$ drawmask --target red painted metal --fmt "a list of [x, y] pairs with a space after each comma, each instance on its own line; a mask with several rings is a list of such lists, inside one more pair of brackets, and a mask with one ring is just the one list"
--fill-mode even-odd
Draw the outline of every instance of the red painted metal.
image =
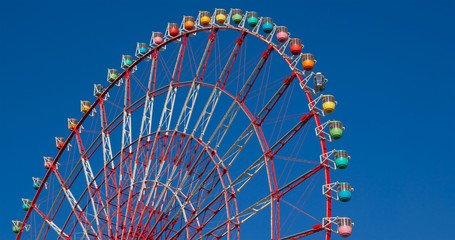
[[[127, 71], [123, 72], [102, 94], [91, 107], [90, 109], [79, 122], [76, 128], [77, 130], [83, 122], [98, 103], [103, 101], [101, 100], [104, 96], [121, 78], [127, 79], [129, 85], [129, 78], [130, 70], [134, 67], [140, 62], [147, 57], [154, 51], [150, 51], [150, 52], [146, 54], [132, 64]], [[277, 188], [276, 178], [272, 180], [270, 176], [276, 176], [273, 167], [273, 155], [277, 153], [275, 150], [273, 153], [267, 156], [268, 161], [266, 161], [267, 165], [267, 170], [272, 193], [273, 192], [277, 192], [272, 190]], [[213, 30], [228, 28], [233, 29], [238, 31], [242, 31], [242, 37], [238, 39], [238, 43], [242, 44], [243, 40], [247, 33], [255, 36], [266, 42], [266, 40], [261, 36], [250, 32], [246, 30], [233, 27], [218, 26], [213, 28]], [[264, 135], [261, 130], [260, 126], [268, 114], [275, 104], [275, 102], [270, 109], [267, 109], [268, 112], [260, 119], [255, 119], [255, 131], [260, 137], [261, 139], [265, 139]], [[51, 172], [55, 172], [59, 178], [62, 183], [64, 183], [63, 179], [60, 175], [57, 170], [53, 168], [47, 172], [43, 180], [43, 183], [36, 193], [35, 197], [31, 203], [34, 204], [41, 191], [44, 184], [48, 178]], [[69, 143], [75, 133], [74, 134], [74, 130], [67, 139], [64, 145], [55, 158], [54, 163], [54, 167], [57, 162], [63, 151]], [[327, 197], [326, 204], [326, 217], [331, 217], [331, 199]], [[157, 48], [160, 48], [182, 37], [184, 35], [180, 35], [168, 41], [157, 46]], [[328, 168], [324, 166], [325, 174], [325, 182], [330, 184], [330, 173]], [[251, 119], [254, 119], [254, 118], [246, 107], [241, 103], [242, 109], [248, 114]], [[326, 150], [325, 141], [321, 138], [321, 148], [323, 153], [327, 152]], [[197, 32], [205, 30], [210, 28], [201, 28], [191, 31], [187, 32], [185, 36], [194, 32]], [[222, 89], [223, 89], [230, 71], [232, 67], [233, 63], [232, 63], [222, 84]], [[320, 127], [320, 123], [319, 116], [315, 115], [315, 121], [318, 127]], [[264, 149], [268, 150], [267, 143], [261, 141], [261, 145]], [[312, 100], [312, 96], [307, 91], [306, 94], [309, 102], [313, 101]], [[31, 211], [29, 210], [26, 215], [24, 219], [24, 226], [29, 216]], [[84, 221], [79, 220], [79, 217], [84, 215], [82, 211], [81, 213], [75, 213], [75, 214], [79, 221], [84, 222]], [[303, 81], [302, 75], [293, 73], [293, 76], [296, 75], [301, 82]], [[330, 239], [330, 231], [326, 231], [326, 240]], [[24, 228], [22, 227], [16, 239], [20, 239], [21, 234]], [[277, 50], [278, 47], [270, 45], [269, 49], [273, 49]], [[118, 193], [118, 198], [120, 199], [123, 193], [120, 190]], [[285, 58], [285, 61], [292, 67], [290, 60]], [[288, 140], [280, 146], [278, 150], [282, 148], [289, 140]], [[124, 171], [122, 174], [127, 174], [131, 176], [131, 168], [129, 173]], [[123, 151], [122, 152], [121, 162], [124, 162]], [[120, 170], [123, 171], [124, 167], [120, 164]], [[277, 213], [279, 213], [279, 204], [277, 204]], [[143, 227], [143, 231], [146, 230], [152, 230], [145, 227]], [[196, 232], [200, 232], [201, 228], [196, 228]], [[275, 236], [279, 236], [279, 225], [278, 230]], [[129, 98], [129, 104], [131, 107], [131, 98]], [[122, 189], [121, 186], [116, 187], [118, 190]], [[272, 231], [272, 238], [274, 238], [274, 234]], [[204, 66], [204, 71], [207, 63], [207, 61]], [[267, 163], [270, 161], [271, 162], [271, 166]], [[201, 82], [202, 80], [203, 74], [201, 74]], [[122, 209], [119, 205], [118, 210]], [[273, 222], [272, 224], [272, 229], [274, 229]], [[128, 91], [130, 95], [130, 90], [128, 87]], [[242, 100], [242, 102], [245, 100], [246, 96]], [[272, 215], [274, 214], [272, 206]], [[209, 208], [207, 210], [215, 211]], [[233, 228], [238, 228], [238, 226], [234, 226]], [[296, 238], [293, 238], [296, 239], [303, 237], [303, 236]], [[302, 179], [302, 183], [306, 178]], [[88, 223], [86, 219], [84, 223]], [[324, 229], [316, 229], [319, 231]], [[147, 236], [151, 236], [152, 232]], [[221, 79], [220, 78], [218, 82], [219, 84]], [[294, 132], [292, 136], [296, 135]], [[113, 170], [114, 174], [115, 174], [115, 169]], [[141, 234], [142, 237], [146, 235]], [[248, 94], [249, 90], [245, 93]], [[282, 93], [278, 96], [281, 97]], [[237, 55], [238, 49], [235, 55]], [[180, 74], [180, 68], [179, 70], [179, 76]], [[101, 105], [104, 103], [100, 103], [100, 107]], [[292, 77], [291, 82], [294, 77]], [[177, 223], [173, 223], [174, 225]], [[130, 155], [131, 153], [127, 154]]]
[[[89, 222], [87, 217], [84, 211], [85, 209], [86, 208], [82, 208], [82, 211], [81, 211], [77, 209], [78, 204], [78, 202], [73, 210], [72, 208], [72, 214], [74, 214], [79, 222], [84, 225], [87, 226], [89, 225]], [[60, 173], [59, 173], [57, 168], [56, 168], [54, 164], [50, 170], [57, 176], [57, 177], [62, 185], [62, 188], [69, 189], [70, 189], [70, 186], [66, 185], [65, 186], [65, 182]], [[65, 222], [65, 226], [62, 228], [62, 232], [66, 225], [66, 223]], [[36, 203], [32, 202], [32, 206], [36, 205], [34, 204]], [[89, 230], [88, 228], [87, 231]]]
[[[244, 102], [250, 91], [257, 78], [261, 72], [261, 71], [269, 57], [273, 49], [272, 45], [271, 47], [270, 45], [267, 50], [262, 54], [261, 59], [261, 64], [258, 69], [254, 77], [251, 82], [248, 83], [247, 88], [245, 93], [243, 94], [243, 91], [237, 96], [237, 100], [241, 102]], [[242, 93], [243, 95], [242, 97]]]
[[324, 230], [323, 228], [318, 228], [320, 229], [314, 229], [310, 231], [307, 232], [295, 237], [288, 239], [290, 240], [294, 240], [302, 238], [318, 232]]
[[[33, 206], [33, 207], [38, 214], [44, 219], [47, 221], [52, 221], [51, 219], [47, 218], [48, 217], [37, 208], [35, 207], [37, 206]], [[65, 239], [71, 240], [71, 237], [67, 237], [62, 235], [59, 236]]]
[[[242, 33], [240, 37], [238, 37], [234, 50], [234, 53], [233, 58], [226, 73], [226, 75], [223, 82], [220, 87], [222, 89], [224, 89], [225, 85], [230, 73], [232, 68], [234, 64], [240, 49], [243, 44], [245, 38], [247, 33], [244, 31], [242, 31]], [[221, 78], [224, 76], [221, 76], [218, 81], [217, 84], [217, 86], [219, 86], [221, 82]]]
[[295, 72], [294, 74], [293, 72], [290, 77], [287, 77], [283, 83], [284, 87], [280, 88], [280, 89], [277, 93], [275, 98], [273, 99], [272, 100], [271, 105], [265, 109], [265, 113], [260, 113], [257, 120], [255, 120], [255, 124], [259, 126], [261, 126], [265, 119], [269, 114], [276, 104], [281, 98], [285, 92], [288, 88], [290, 84], [296, 76]]
[[[93, 181], [95, 181], [96, 180], [92, 180], [90, 183], [88, 188], [89, 192], [90, 198], [93, 199], [95, 204], [98, 204], [98, 208], [100, 209], [104, 208], [103, 199], [100, 194], [100, 190], [97, 186], [93, 186]], [[81, 161], [87, 161], [85, 148], [80, 135], [78, 127], [74, 130], [76, 134], [76, 140], [78, 144], [80, 156], [81, 156]], [[108, 222], [104, 224], [112, 225], [110, 223], [110, 217], [109, 215], [102, 218], [101, 217], [98, 219], [107, 221]], [[98, 224], [98, 233], [102, 233], [100, 226]]]

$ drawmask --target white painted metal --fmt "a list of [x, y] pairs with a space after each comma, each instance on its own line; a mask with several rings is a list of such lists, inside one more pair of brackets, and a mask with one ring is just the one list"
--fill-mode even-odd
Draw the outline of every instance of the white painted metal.
[[62, 229], [55, 224], [52, 220], [45, 216], [42, 212], [38, 210], [38, 206], [37, 206], [32, 207], [35, 209], [38, 214], [59, 236], [67, 238], [70, 237], [66, 233], [62, 231]]
[[[104, 166], [105, 186], [106, 198], [108, 198], [109, 188], [109, 183], [108, 174], [110, 174], [106, 172], [107, 166], [110, 162], [110, 168], [111, 168], [113, 172], [115, 168], [114, 161], [112, 161], [113, 156], [112, 151], [109, 131], [107, 127], [107, 116], [105, 110], [104, 103], [104, 99], [100, 99], [99, 105], [100, 107], [100, 114], [101, 122], [100, 120], [102, 131], [101, 129], [102, 135], [103, 156]], [[106, 216], [110, 216], [110, 213], [108, 207], [107, 209], [103, 206]], [[108, 217], [106, 220], [107, 220], [109, 225], [109, 229], [110, 229], [111, 225], [111, 218]], [[108, 233], [108, 234], [110, 238], [112, 237], [111, 232], [110, 230]], [[109, 205], [109, 202], [106, 202], [106, 205]], [[95, 213], [96, 216], [98, 216], [98, 213]]]
[[[321, 100], [324, 95], [320, 94], [322, 95], [320, 95], [308, 104], [308, 109], [309, 107], [310, 112], [312, 112], [322, 117], [325, 117], [326, 115], [326, 113], [319, 107], [317, 105]], [[336, 102], [335, 103], [336, 105]]]
[[317, 137], [319, 137], [319, 138], [329, 142], [332, 142], [333, 140], [330, 134], [325, 131], [327, 130], [325, 130], [329, 125], [331, 121], [331, 120], [328, 121], [322, 124], [318, 127], [315, 128], [315, 132]]
[[[79, 138], [77, 142], [80, 154], [81, 154], [81, 160], [80, 158], [83, 167], [86, 181], [90, 197], [91, 204], [93, 209], [93, 215], [95, 218], [98, 229], [100, 229], [100, 225], [99, 221], [98, 214], [95, 214], [98, 212], [96, 206], [94, 197], [91, 189], [90, 189], [92, 184], [96, 190], [97, 188], [98, 190], [98, 185], [94, 177], [92, 169], [88, 160], [86, 157], [86, 155], [83, 145], [82, 147], [80, 141], [81, 143], [80, 135], [76, 133], [76, 137]], [[101, 199], [98, 199], [99, 203], [97, 204], [101, 204], [102, 208], [104, 208], [104, 204]], [[96, 238], [99, 239], [99, 236]], [[104, 215], [107, 216], [107, 214]]]
[[[23, 225], [23, 222], [17, 220], [13, 220], [13, 222], [12, 220], [13, 226], [20, 227]], [[27, 223], [24, 227], [25, 230], [28, 231], [29, 231], [30, 227], [29, 223], [28, 225]]]
[[114, 168], [114, 164], [111, 160], [113, 157], [111, 145], [110, 136], [109, 132], [107, 128], [107, 122], [105, 122], [105, 119], [107, 119], [107, 116], [105, 111], [104, 102], [102, 103], [101, 101], [105, 101], [101, 98], [100, 103], [100, 114], [102, 131], [102, 136], [103, 156], [104, 164], [107, 165], [110, 161], [111, 168]]
[[[186, 44], [186, 38], [180, 46], [179, 53], [175, 64], [171, 82], [168, 89], [165, 102], [158, 126], [157, 130], [151, 151], [153, 153], [155, 151], [158, 137], [162, 129], [165, 128], [166, 133], [164, 134], [168, 135], [168, 131], [170, 127], [175, 100], [177, 92], [177, 85], [173, 84], [180, 64], [182, 64], [183, 59], [181, 59], [183, 52], [185, 48], [184, 43]], [[152, 195], [156, 187], [156, 183], [160, 180], [162, 171], [165, 163], [166, 162], [161, 160], [158, 172], [156, 173], [154, 182], [151, 191]], [[150, 158], [147, 160], [147, 164], [144, 175], [144, 179], [148, 179], [148, 177], [150, 170], [151, 162], [153, 159], [153, 155], [151, 154]], [[145, 184], [141, 188], [140, 197], [142, 197], [145, 188]], [[150, 139], [150, 137], [147, 138]]]
[[337, 150], [335, 149], [333, 150], [328, 152], [324, 154], [324, 153], [320, 155], [320, 163], [327, 167], [328, 167], [334, 170], [337, 170], [336, 164], [334, 160], [330, 158]]
[[[65, 184], [61, 178], [57, 177], [57, 179], [66, 197], [66, 198], [71, 206], [73, 212], [76, 217], [81, 228], [84, 234], [83, 240], [85, 238], [90, 239], [88, 235], [87, 230], [84, 225], [80, 219], [80, 217], [77, 212], [84, 212], [81, 207], [77, 203], [77, 201], [71, 191]], [[55, 172], [59, 177], [58, 171], [57, 169], [54, 169], [54, 174]], [[93, 228], [94, 227], [91, 227], [91, 231], [96, 232]]]
[[269, 44], [273, 44], [272, 41], [275, 34], [276, 30], [277, 27], [275, 23], [273, 23], [273, 30], [265, 36], [265, 38]]
[[[339, 191], [338, 191], [337, 187], [339, 184], [338, 180], [337, 182], [326, 184], [325, 183], [322, 187], [322, 191], [323, 195], [327, 197], [335, 200], [338, 201], [340, 200], [338, 195]], [[351, 193], [353, 190], [354, 192], [354, 188], [350, 188]], [[335, 196], [331, 195], [334, 194]], [[330, 193], [332, 194], [329, 194]]]
[[[38, 183], [42, 184], [42, 180], [43, 179], [39, 178], [32, 177], [33, 181], [34, 184]], [[48, 182], [47, 182], [43, 185], [45, 185], [44, 188], [47, 189], [48, 187]]]
[[[122, 125], [122, 138], [121, 157], [120, 161], [127, 163], [126, 156], [132, 154], [132, 134], [130, 102], [130, 88], [131, 84], [130, 75], [131, 73], [127, 72], [125, 77], [124, 100], [123, 118]], [[120, 200], [122, 196], [121, 189], [123, 189], [124, 184], [130, 184], [130, 195], [132, 191], [132, 183], [134, 183], [134, 178], [128, 179], [123, 179], [124, 175], [120, 173], [118, 188], [120, 192], [118, 192], [118, 205], [120, 205]], [[118, 207], [117, 216], [118, 221], [117, 222], [121, 221], [120, 217], [121, 213], [120, 207]], [[127, 222], [127, 217], [123, 221], [123, 226], [125, 226]], [[120, 171], [128, 167], [123, 165], [123, 167]], [[118, 231], [116, 231], [116, 240], [118, 237]], [[129, 199], [127, 205], [129, 204]], [[127, 213], [125, 211], [125, 216]], [[127, 182], [129, 179], [129, 183]]]
[[259, 17], [258, 23], [256, 25], [253, 29], [252, 32], [256, 34], [258, 34], [258, 32], [262, 24], [263, 17]]

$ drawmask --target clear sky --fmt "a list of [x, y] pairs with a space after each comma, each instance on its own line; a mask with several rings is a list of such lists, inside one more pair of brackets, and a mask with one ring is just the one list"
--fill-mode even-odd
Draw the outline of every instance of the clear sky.
[[3, 169], [0, 180], [4, 185], [0, 194], [0, 239], [12, 239], [11, 219], [23, 219], [20, 198], [34, 194], [30, 177], [44, 175], [41, 156], [55, 153], [54, 136], [68, 134], [65, 119], [78, 111], [80, 99], [91, 97], [92, 86], [97, 80], [104, 81], [106, 68], [119, 63], [121, 54], [133, 53], [137, 41], [148, 41], [152, 31], [156, 29], [164, 31], [165, 24], [173, 19], [180, 21], [182, 15], [218, 8], [252, 10], [274, 18], [304, 39], [305, 46], [312, 49], [330, 81], [331, 92], [338, 96], [337, 116], [346, 124], [346, 134], [343, 140], [353, 156], [349, 170], [344, 173], [355, 189], [353, 200], [344, 206], [343, 212], [351, 217], [356, 224], [351, 239], [447, 239], [455, 236], [452, 217], [455, 213], [455, 175], [453, 169], [455, 142], [451, 132], [454, 117], [453, 104], [455, 81], [455, 1], [445, 1], [362, 1], [358, 0], [332, 1], [313, 0], [289, 1], [89, 1], [16, 1], [2, 0], [0, 4], [0, 67], [1, 77], [0, 96], [2, 101], [0, 150]]

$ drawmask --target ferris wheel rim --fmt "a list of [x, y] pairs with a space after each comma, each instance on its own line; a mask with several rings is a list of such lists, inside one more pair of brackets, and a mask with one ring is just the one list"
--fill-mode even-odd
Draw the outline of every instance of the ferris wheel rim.
[[[93, 103], [77, 124], [75, 129], [79, 129], [90, 114], [99, 103], [100, 99], [105, 97], [106, 94], [124, 77], [126, 73], [131, 71], [136, 66], [156, 51], [169, 44], [191, 34], [206, 31], [216, 31], [220, 29], [225, 29], [234, 30], [247, 34], [251, 35], [261, 40], [278, 53], [288, 65], [291, 69], [292, 73], [296, 74], [296, 79], [297, 77], [301, 83], [304, 80], [301, 74], [293, 70], [294, 66], [287, 55], [279, 51], [278, 45], [268, 41], [260, 34], [250, 31], [249, 29], [237, 27], [230, 25], [212, 25], [214, 26], [203, 27], [187, 31], [167, 40], [160, 44], [152, 48], [145, 54], [132, 63], [128, 68], [118, 75], [117, 79], [110, 84], [102, 93]], [[75, 135], [75, 131], [71, 131], [68, 137], [54, 159], [53, 166], [56, 164], [68, 145]], [[31, 204], [33, 206], [41, 193], [42, 189], [47, 181], [53, 170], [49, 169], [46, 173], [42, 180], [42, 183], [36, 192]], [[33, 209], [32, 206], [27, 212], [24, 218], [23, 223], [17, 235], [16, 239], [20, 239], [21, 235]], [[331, 218], [331, 199], [326, 197], [326, 216]], [[322, 154], [327, 154], [326, 142], [323, 138], [319, 138], [320, 142]], [[330, 172], [328, 167], [323, 167], [325, 176], [325, 182], [330, 184]], [[319, 115], [315, 114], [313, 115], [317, 128], [321, 127]], [[313, 99], [311, 95], [308, 91], [304, 91], [308, 101], [311, 102]], [[326, 231], [326, 235], [330, 235], [331, 231]], [[250, 115], [247, 115], [250, 121], [251, 121]]]

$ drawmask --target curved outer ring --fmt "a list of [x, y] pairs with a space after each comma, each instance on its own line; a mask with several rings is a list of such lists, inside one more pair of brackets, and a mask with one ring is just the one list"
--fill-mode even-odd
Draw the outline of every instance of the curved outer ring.
[[[99, 99], [104, 97], [115, 84], [122, 79], [125, 74], [153, 53], [154, 49], [158, 49], [186, 35], [203, 31], [218, 29], [230, 29], [245, 32], [258, 38], [273, 48], [276, 52], [280, 53], [278, 46], [266, 40], [262, 35], [252, 32], [247, 29], [223, 25], [222, 26], [216, 25], [214, 26], [204, 27], [185, 32], [174, 37], [156, 46], [140, 58], [133, 62], [130, 67], [121, 73], [105, 90], [94, 102], [89, 109], [79, 121], [75, 129], [79, 129], [81, 125], [99, 103]], [[66, 140], [63, 146], [59, 151], [54, 159], [53, 166], [58, 162], [58, 160], [65, 150], [67, 146], [72, 139], [75, 133], [73, 130]], [[49, 169], [46, 174], [41, 185], [37, 191], [32, 201], [31, 206], [35, 205], [36, 200], [38, 199], [39, 195], [49, 176], [52, 171]], [[30, 215], [33, 207], [31, 207], [27, 212], [24, 218], [23, 223], [19, 232], [15, 240], [19, 240]], [[326, 216], [327, 218], [331, 217], [331, 199], [326, 196]], [[330, 184], [330, 171], [328, 167], [324, 167], [325, 179], [326, 184]], [[325, 140], [320, 137], [320, 142], [322, 154], [326, 154], [327, 152]], [[289, 58], [287, 58], [282, 54], [280, 54], [282, 57], [292, 70], [294, 66]], [[321, 123], [318, 115], [315, 113], [314, 118], [318, 129], [321, 129]], [[307, 91], [304, 91], [310, 104], [313, 100], [311, 94]], [[326, 231], [326, 240], [330, 239], [331, 231]], [[296, 73], [296, 77], [303, 83], [303, 79], [300, 74]]]

